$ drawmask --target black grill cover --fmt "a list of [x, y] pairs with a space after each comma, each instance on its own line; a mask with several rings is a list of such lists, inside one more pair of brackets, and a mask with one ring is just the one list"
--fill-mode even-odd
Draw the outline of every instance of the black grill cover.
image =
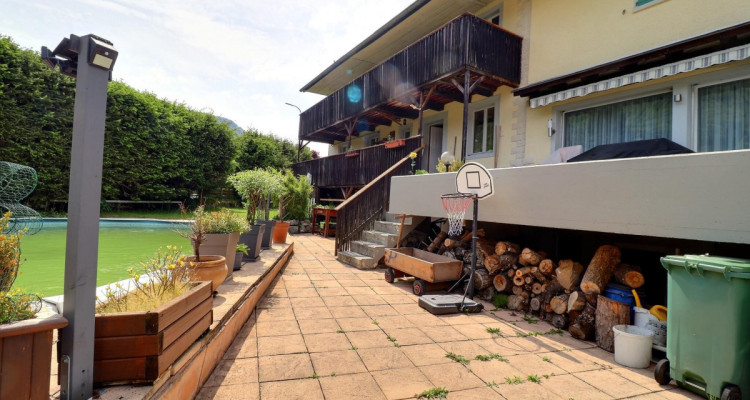
[[693, 153], [693, 151], [667, 139], [661, 138], [657, 139], [645, 140], [597, 146], [579, 155], [568, 160], [567, 162], [571, 162], [603, 160], [642, 157], [677, 154]]

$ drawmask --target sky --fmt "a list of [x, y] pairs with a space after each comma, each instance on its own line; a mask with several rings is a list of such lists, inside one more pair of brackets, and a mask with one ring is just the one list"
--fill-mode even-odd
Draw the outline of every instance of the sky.
[[[184, 103], [194, 109], [208, 111], [235, 121], [242, 128], [252, 128], [296, 141], [298, 129], [298, 110], [283, 103], [292, 103], [304, 110], [322, 99], [321, 95], [299, 92], [300, 88], [410, 4], [414, 0], [155, 0], [0, 0], [0, 35], [10, 36], [20, 47], [39, 51], [44, 44], [52, 49], [65, 37], [92, 33], [112, 41], [119, 52], [112, 77], [139, 90], [151, 92], [161, 98]], [[326, 154], [328, 145], [312, 143], [310, 147]]]

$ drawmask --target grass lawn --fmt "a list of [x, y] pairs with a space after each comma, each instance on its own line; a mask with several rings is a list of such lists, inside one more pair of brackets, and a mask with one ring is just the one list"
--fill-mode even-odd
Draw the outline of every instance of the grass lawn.
[[[161, 219], [192, 219], [192, 213], [182, 214], [179, 210], [175, 209], [173, 210], [133, 210], [105, 211], [101, 212], [101, 218], [138, 218]], [[234, 212], [242, 216], [246, 215], [246, 209], [242, 208], [229, 208]], [[274, 219], [278, 214], [278, 209], [270, 209], [270, 219]], [[65, 217], [67, 213], [54, 213], [56, 214], [47, 215], [50, 217]]]

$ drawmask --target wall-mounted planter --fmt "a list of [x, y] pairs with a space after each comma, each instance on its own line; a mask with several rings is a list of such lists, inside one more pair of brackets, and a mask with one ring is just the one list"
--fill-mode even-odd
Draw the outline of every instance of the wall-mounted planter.
[[405, 146], [405, 139], [399, 139], [390, 141], [384, 143], [385, 148], [390, 149], [398, 148], [401, 147]]
[[172, 300], [153, 311], [145, 312], [129, 312], [105, 314], [97, 314], [95, 318], [94, 383], [98, 385], [127, 382], [134, 383], [153, 382], [172, 365], [177, 358], [209, 328], [212, 322], [212, 310], [213, 302], [211, 282], [199, 282], [189, 292]]
[[350, 152], [346, 153], [345, 157], [357, 157], [359, 156], [359, 152]]
[[59, 314], [44, 318], [38, 318], [4, 324], [0, 325], [0, 398], [17, 399], [49, 399], [51, 361], [53, 330], [62, 328], [68, 325], [68, 321]]

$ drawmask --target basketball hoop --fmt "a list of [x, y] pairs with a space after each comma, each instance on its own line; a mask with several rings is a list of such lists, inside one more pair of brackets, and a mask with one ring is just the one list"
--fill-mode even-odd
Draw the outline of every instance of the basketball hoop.
[[465, 193], [442, 194], [441, 199], [443, 207], [447, 213], [449, 225], [448, 235], [451, 237], [455, 237], [460, 235], [463, 229], [462, 225], [465, 213], [469, 205], [470, 205], [475, 194]]

